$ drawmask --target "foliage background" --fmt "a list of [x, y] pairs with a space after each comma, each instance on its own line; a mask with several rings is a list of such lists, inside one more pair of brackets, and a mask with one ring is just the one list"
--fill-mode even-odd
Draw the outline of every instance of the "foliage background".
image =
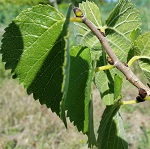
[[[22, 86], [18, 85], [17, 80], [13, 80], [9, 78], [11, 78], [10, 71], [4, 71], [4, 64], [0, 61], [0, 127], [0, 148], [9, 149], [15, 148], [16, 149], [23, 149], [27, 148], [31, 149], [35, 148], [46, 149], [50, 148], [55, 149], [71, 149], [82, 149], [87, 148], [86, 142], [87, 138], [76, 130], [71, 123], [69, 127], [67, 131], [62, 123], [57, 116], [44, 106], [41, 106], [37, 101], [35, 102], [32, 97], [27, 95]], [[146, 149], [150, 148], [150, 126], [148, 125], [150, 121], [150, 114], [149, 110], [150, 104], [147, 102], [131, 106], [124, 106], [122, 109], [123, 114], [123, 118], [127, 136], [129, 143], [130, 149]], [[42, 3], [46, 4], [50, 2], [47, 0], [0, 0], [0, 39], [2, 39], [2, 35], [4, 32], [4, 28], [23, 10], [37, 4]], [[143, 32], [150, 31], [150, 9], [150, 0], [132, 0], [132, 1], [140, 11], [141, 19], [143, 23], [142, 28]], [[94, 101], [95, 111], [94, 109], [95, 124], [98, 126], [104, 107], [99, 97], [98, 91], [94, 87]], [[103, 22], [108, 16], [110, 12], [113, 8], [115, 6], [115, 2], [109, 3], [104, 0], [92, 0], [99, 5], [100, 10], [102, 13]], [[127, 82], [125, 82], [123, 92], [126, 93], [124, 100], [129, 100], [135, 98], [136, 94], [135, 90], [137, 90]], [[78, 2], [81, 2], [81, 0], [58, 0], [58, 8], [64, 15], [68, 4], [72, 1], [76, 6]], [[73, 45], [75, 44], [74, 34], [73, 29], [73, 25], [70, 25], [71, 31], [71, 37], [70, 44]], [[136, 70], [137, 75], [141, 77], [140, 72], [136, 65], [131, 69]]]

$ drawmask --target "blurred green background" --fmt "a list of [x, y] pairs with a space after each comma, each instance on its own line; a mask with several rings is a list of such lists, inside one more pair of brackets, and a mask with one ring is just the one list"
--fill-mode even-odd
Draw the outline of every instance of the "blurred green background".
[[[38, 101], [34, 101], [33, 96], [28, 96], [22, 86], [18, 85], [18, 81], [11, 79], [10, 71], [4, 69], [4, 65], [1, 61], [1, 54], [0, 57], [0, 149], [56, 149], [86, 149], [88, 148], [86, 144], [87, 138], [76, 130], [71, 123], [69, 124], [67, 132], [61, 120], [54, 114], [48, 109], [44, 106], [41, 106]], [[148, 125], [150, 121], [150, 114], [149, 110], [150, 104], [147, 102], [131, 106], [125, 106], [122, 108], [124, 125], [125, 127], [130, 149], [150, 149], [150, 126]], [[59, 9], [65, 15], [69, 3], [73, 3], [76, 7], [81, 0], [15, 0], [0, 0], [0, 40], [2, 39], [2, 35], [4, 32], [4, 28], [23, 10], [38, 4], [48, 4], [53, 5]], [[132, 0], [132, 1], [140, 11], [140, 15], [142, 22], [142, 27], [143, 32], [150, 31], [150, 0]], [[99, 7], [102, 14], [103, 23], [104, 23], [109, 14], [115, 6], [116, 2], [112, 0], [93, 0]], [[94, 87], [94, 103], [95, 109], [94, 111], [95, 125], [98, 126], [103, 111], [105, 107], [104, 106], [100, 99], [98, 91]], [[128, 94], [124, 100], [128, 100], [132, 99], [136, 97], [135, 89], [130, 84], [126, 82], [124, 85], [124, 90], [123, 92]], [[70, 42], [71, 45], [75, 44], [74, 33], [72, 29], [70, 33], [71, 37]], [[137, 68], [137, 75], [140, 76], [140, 72]], [[73, 25], [72, 23], [69, 28], [73, 28]]]

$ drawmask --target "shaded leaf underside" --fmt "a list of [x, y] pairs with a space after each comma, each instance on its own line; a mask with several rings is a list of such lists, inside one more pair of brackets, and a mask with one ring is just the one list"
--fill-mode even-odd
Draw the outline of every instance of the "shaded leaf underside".
[[[128, 52], [129, 52], [132, 45], [132, 40], [130, 36], [131, 32], [135, 29], [140, 25], [139, 12], [130, 1], [126, 0], [120, 0], [106, 21], [106, 25], [104, 26], [105, 30], [105, 33], [110, 44], [110, 45], [117, 56], [121, 61], [126, 62], [128, 58]], [[92, 55], [99, 55], [101, 58], [101, 66], [102, 64], [106, 65], [105, 58], [105, 56], [101, 54], [103, 53], [102, 48], [99, 42], [99, 41], [93, 33], [82, 23], [75, 23], [75, 30], [76, 36], [78, 43], [79, 43], [84, 46], [88, 46], [91, 50]], [[114, 95], [113, 88], [113, 82], [114, 74], [118, 72], [117, 68], [113, 70], [102, 72], [97, 72], [96, 75], [95, 79], [96, 85], [99, 90], [101, 94], [101, 96], [106, 104], [111, 105], [113, 102], [113, 93]], [[93, 3], [87, 1], [86, 3], [82, 2], [79, 6], [79, 7], [83, 12], [88, 19], [98, 28], [102, 28], [101, 19], [101, 15], [99, 10], [96, 5], [93, 5]], [[91, 12], [96, 12], [95, 14]], [[94, 21], [97, 20], [99, 21]]]
[[140, 25], [139, 11], [135, 8], [134, 9], [134, 5], [127, 0], [120, 0], [106, 21], [106, 30], [105, 32], [107, 36], [109, 43], [115, 53], [120, 60], [126, 62], [127, 60], [128, 53], [132, 45], [131, 39], [130, 36], [131, 32], [135, 29]]
[[[82, 2], [79, 6], [79, 7], [83, 12], [88, 19], [99, 29], [105, 28], [105, 33], [110, 44], [113, 50], [119, 59], [123, 61], [127, 61], [127, 59], [128, 53], [132, 45], [130, 35], [133, 30], [137, 28], [140, 24], [139, 12], [130, 1], [126, 0], [120, 0], [106, 21], [106, 23], [104, 27], [102, 27], [101, 20], [101, 15], [99, 9], [97, 6], [90, 2]], [[95, 49], [96, 51], [98, 48], [100, 52], [102, 52], [102, 48], [100, 43], [96, 36], [92, 33], [90, 29], [83, 24], [81, 23], [75, 23], [76, 27], [75, 28], [76, 37], [79, 44], [90, 47], [91, 49]], [[95, 55], [97, 53], [95, 50]]]
[[99, 149], [127, 149], [128, 147], [128, 145], [126, 141], [124, 129], [122, 119], [119, 111], [120, 107], [119, 102], [122, 89], [122, 86], [123, 80], [119, 75], [115, 75], [114, 80], [114, 99], [115, 103], [114, 104], [110, 106], [106, 106], [106, 108], [102, 116], [102, 117], [99, 128], [98, 133], [98, 138], [97, 142], [98, 146]]
[[93, 123], [93, 113], [90, 114], [90, 112], [93, 107], [91, 99], [91, 92], [92, 87], [91, 86], [93, 75], [93, 69], [91, 63], [90, 49], [85, 47], [79, 46], [77, 47], [73, 47], [70, 51], [70, 63], [69, 82], [68, 91], [66, 100], [65, 105], [67, 111], [67, 115], [70, 119], [70, 120], [74, 122], [74, 125], [76, 125], [79, 131], [83, 131], [83, 133], [87, 134], [89, 138], [90, 137], [92, 136], [94, 137], [88, 140], [90, 141], [92, 145], [94, 141], [95, 142], [94, 132]]
[[[139, 14], [138, 10], [134, 8], [134, 5], [127, 0], [120, 0], [119, 2], [111, 13], [107, 20], [106, 21], [106, 28], [105, 32], [110, 45], [112, 48], [112, 49], [117, 56], [121, 61], [126, 62], [128, 58], [128, 52], [129, 52], [132, 45], [131, 32], [137, 28], [140, 24]], [[112, 69], [114, 70], [109, 70], [101, 72], [97, 72], [96, 75], [96, 82], [95, 80], [96, 85], [101, 93], [101, 98], [104, 100], [105, 104], [109, 105], [113, 104], [114, 85], [114, 81], [113, 81], [115, 73], [116, 74], [120, 74], [120, 72], [116, 69]], [[102, 64], [106, 65], [105, 58], [104, 59], [103, 56], [99, 58], [103, 58], [102, 63]]]
[[[96, 38], [88, 27], [82, 23], [75, 23], [75, 32], [76, 38], [78, 43], [84, 46], [88, 46], [88, 47], [97, 49], [98, 48], [101, 46], [99, 42], [97, 43], [95, 45], [95, 42], [97, 42], [97, 38]], [[79, 4], [79, 7], [86, 16], [97, 28], [101, 28], [102, 24], [101, 23], [101, 14], [100, 16], [99, 7], [98, 9], [97, 5], [92, 2], [86, 1], [87, 2], [83, 2]]]
[[117, 103], [116, 105], [107, 106], [102, 116], [102, 118], [98, 132], [99, 134], [97, 142], [98, 146], [98, 149], [128, 149], [128, 143], [126, 141], [124, 129], [122, 119], [120, 113], [118, 112], [120, 107]]
[[145, 75], [149, 82], [150, 82], [150, 32], [148, 32], [144, 34], [139, 36], [135, 42], [134, 46], [134, 50], [137, 51], [138, 51], [139, 55], [137, 56], [142, 55], [140, 56], [144, 56], [146, 57], [139, 60], [139, 64]]

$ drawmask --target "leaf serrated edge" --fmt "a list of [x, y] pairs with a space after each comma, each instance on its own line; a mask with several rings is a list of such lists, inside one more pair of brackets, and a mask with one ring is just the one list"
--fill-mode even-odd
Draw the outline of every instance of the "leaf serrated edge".
[[47, 7], [51, 7], [49, 8], [53, 9], [53, 11], [57, 12], [57, 13], [60, 17], [62, 20], [64, 17], [65, 16], [54, 7], [48, 4], [39, 4], [34, 6], [33, 6], [30, 8], [28, 8], [22, 11], [21, 12], [16, 18], [16, 20], [19, 20], [19, 17], [25, 13], [30, 11], [34, 9], [35, 8], [39, 8], [42, 7], [40, 8], [44, 7], [46, 8]]
[[[7, 31], [7, 29], [9, 29], [11, 24], [14, 22], [17, 23], [15, 22], [19, 23], [23, 21], [18, 21], [20, 20], [19, 17], [25, 14], [26, 16], [26, 12], [30, 12], [31, 11], [35, 8], [46, 7], [50, 7], [53, 11], [57, 12], [57, 13], [60, 17], [61, 18], [60, 21], [64, 21], [65, 19], [64, 15], [56, 9], [50, 5], [46, 4], [48, 5], [44, 5], [40, 4], [38, 5], [31, 7], [33, 8], [28, 8], [22, 11], [21, 12], [9, 25], [7, 25], [9, 26], [4, 29], [5, 31], [3, 35], [2, 34], [3, 39], [2, 37], [2, 43], [3, 45], [3, 41], [5, 37], [4, 37]], [[16, 77], [17, 74], [16, 74], [15, 70], [13, 70], [10, 68], [7, 69], [11, 69], [11, 73], [14, 80], [15, 78], [18, 82], [20, 86], [21, 84], [25, 89], [29, 95], [32, 94], [33, 94], [33, 97], [35, 97], [35, 93], [33, 92], [28, 91], [27, 87], [24, 83], [24, 81], [21, 81], [20, 78]], [[0, 54], [2, 54], [3, 56], [2, 48], [0, 48]], [[3, 60], [2, 60], [5, 64], [5, 66], [7, 62]], [[43, 105], [44, 104], [40, 102], [40, 100], [38, 99], [41, 104]], [[47, 103], [43, 103], [47, 106], [48, 109], [49, 107], [45, 104]], [[64, 37], [64, 41], [65, 39], [66, 38], [68, 37]], [[36, 98], [33, 99], [37, 100]], [[6, 70], [6, 67], [5, 68]]]
[[[64, 51], [65, 49], [64, 58], [65, 56], [63, 67], [62, 65], [63, 73], [63, 77], [64, 75], [63, 79], [61, 91], [63, 94], [62, 99], [60, 103], [60, 116], [65, 125], [66, 129], [67, 127], [67, 125], [65, 111], [65, 105], [67, 94], [69, 82], [69, 77], [70, 73], [69, 75], [70, 61], [69, 48], [67, 44], [68, 40], [67, 42], [69, 36], [68, 32], [65, 37], [64, 35], [65, 45]], [[72, 9], [72, 5], [70, 4], [68, 8], [67, 14], [66, 16], [66, 20], [64, 26], [67, 25], [68, 27], [70, 19], [70, 14]]]

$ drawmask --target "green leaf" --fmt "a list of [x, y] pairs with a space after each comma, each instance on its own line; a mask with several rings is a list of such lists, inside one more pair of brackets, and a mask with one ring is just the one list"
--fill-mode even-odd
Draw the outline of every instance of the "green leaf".
[[63, 75], [64, 63], [66, 57], [65, 54], [65, 48], [66, 46], [64, 37], [65, 37], [68, 29], [64, 26], [65, 22], [65, 17], [54, 8], [49, 5], [38, 5], [24, 11], [10, 24], [3, 36], [2, 45], [1, 49], [3, 61], [6, 62], [5, 69], [12, 69], [13, 76], [19, 78], [19, 82], [23, 84], [29, 94], [33, 93], [34, 98], [39, 100], [41, 104], [46, 104], [48, 108], [51, 108], [53, 112], [56, 112], [58, 116], [60, 112], [60, 102], [63, 95], [61, 90], [62, 90]]
[[[114, 75], [115, 75], [113, 70], [108, 70], [104, 71], [100, 71], [96, 72], [95, 77], [95, 84], [98, 89], [100, 93], [101, 98], [104, 102], [105, 105], [111, 105], [115, 102], [113, 100], [114, 98], [114, 94], [113, 96], [114, 90], [114, 83], [113, 79]], [[99, 61], [97, 63], [98, 67], [106, 65], [106, 61], [105, 58], [106, 56], [104, 51], [102, 57], [101, 55]]]
[[130, 38], [131, 36], [132, 46], [128, 54], [127, 62], [128, 61], [134, 56], [137, 55], [139, 55], [140, 51], [139, 50], [135, 50], [134, 47], [135, 40], [139, 37], [138, 36], [142, 34], [142, 30], [140, 28], [134, 29], [131, 33]]
[[[65, 111], [65, 101], [67, 97], [68, 88], [69, 82], [69, 77], [70, 61], [70, 50], [68, 46], [70, 45], [68, 44], [65, 45], [67, 46], [63, 49], [65, 50], [64, 57], [65, 55], [64, 63], [62, 69], [63, 67], [63, 77], [62, 90], [61, 90], [63, 94], [61, 104], [60, 110], [61, 110], [60, 116], [64, 123], [67, 128], [66, 116]], [[67, 14], [66, 16], [66, 20], [64, 24], [63, 30], [65, 42], [67, 43], [68, 41], [68, 27], [70, 20], [70, 16], [72, 9], [72, 5], [70, 4], [68, 8]]]
[[138, 29], [135, 29], [132, 31], [130, 36], [133, 44], [134, 44], [135, 40], [139, 37], [138, 36], [142, 34], [142, 30], [140, 28], [136, 28]]
[[89, 124], [88, 129], [87, 135], [88, 137], [88, 147], [90, 147], [90, 148], [95, 145], [96, 146], [97, 146], [95, 132], [94, 131], [94, 127], [93, 112], [93, 101], [91, 100], [89, 104], [89, 122], [88, 126]]
[[139, 62], [140, 66], [148, 80], [150, 83], [150, 32], [148, 32], [144, 34], [139, 36], [135, 42], [134, 46], [134, 50], [139, 51], [139, 53], [138, 51], [139, 55], [144, 56], [146, 57], [139, 60]]
[[95, 74], [95, 82], [96, 86], [100, 92], [101, 99], [104, 101], [104, 104], [109, 105], [115, 104], [114, 103], [114, 73], [111, 69], [110, 71], [108, 70], [104, 71], [100, 71]]
[[149, 58], [145, 59], [147, 58], [140, 59], [139, 62], [141, 68], [144, 73], [144, 74], [149, 82], [150, 84], [150, 56]]
[[142, 56], [146, 56], [149, 57], [150, 55], [150, 32], [148, 32], [139, 36], [138, 37], [135, 42], [134, 46], [135, 50], [136, 50], [140, 51], [140, 55]]
[[[118, 111], [120, 108], [120, 106], [117, 101], [119, 101], [121, 98], [120, 93], [121, 95], [123, 79], [119, 75], [115, 75], [114, 78], [114, 99], [113, 96], [111, 102], [115, 101], [115, 105], [107, 106], [103, 114], [99, 129], [98, 134], [99, 134], [98, 137], [97, 144], [99, 149], [108, 149], [112, 148], [117, 149], [127, 149], [128, 147], [127, 143], [125, 140], [125, 136], [123, 124], [122, 119], [119, 112]], [[111, 88], [113, 87], [112, 85]]]
[[[99, 10], [96, 5], [88, 1], [83, 3], [79, 5], [79, 7], [83, 12], [88, 19], [99, 29], [103, 30], [104, 29], [107, 36], [107, 38], [112, 48], [120, 60], [127, 62], [128, 53], [132, 45], [132, 40], [130, 36], [130, 35], [133, 30], [138, 28], [140, 24], [139, 12], [129, 0], [120, 0], [119, 2], [106, 21], [106, 25], [102, 28], [101, 20], [101, 16]], [[76, 27], [76, 35], [78, 43], [82, 45], [87, 46], [93, 49], [98, 49], [102, 52], [101, 50], [102, 48], [100, 43], [96, 36], [91, 32], [89, 28], [87, 28], [84, 24], [80, 23], [75, 23]], [[92, 15], [95, 13], [97, 15]]]
[[[100, 92], [101, 98], [104, 101], [105, 105], [113, 105], [116, 101], [117, 100], [121, 98], [121, 94], [123, 79], [123, 74], [120, 73], [122, 72], [120, 72], [115, 68], [113, 69], [104, 71], [100, 71], [95, 74], [95, 82], [96, 86]], [[117, 72], [117, 76], [116, 74]], [[102, 57], [101, 58], [102, 60]]]
[[[73, 47], [70, 51], [70, 57], [71, 55], [70, 62], [70, 70], [69, 74], [70, 74], [69, 80], [69, 84], [67, 96], [65, 106], [66, 104], [67, 115], [70, 119], [71, 122], [74, 122], [74, 125], [77, 126], [78, 130], [81, 131], [86, 134], [90, 137], [93, 135], [94, 136], [93, 124], [92, 122], [93, 120], [91, 111], [92, 109], [90, 108], [93, 108], [91, 104], [92, 104], [91, 98], [92, 82], [94, 68], [92, 68], [92, 62], [91, 58], [90, 49], [86, 47], [78, 46], [77, 47]], [[90, 141], [94, 142], [94, 140], [89, 140], [90, 143]]]
[[[127, 0], [120, 0], [119, 2], [106, 21], [106, 28], [105, 32], [110, 45], [112, 48], [114, 52], [121, 61], [126, 62], [129, 58], [131, 55], [129, 57], [129, 52], [132, 46], [133, 36], [131, 38], [131, 33], [133, 34], [133, 30], [137, 30], [137, 29], [140, 24], [139, 14], [138, 10], [134, 8], [134, 5]], [[120, 73], [117, 69], [112, 69], [114, 70], [109, 70], [96, 73], [96, 85], [99, 90], [101, 94], [101, 97], [106, 105], [110, 105], [114, 103], [113, 98], [114, 100], [114, 80], [113, 82], [114, 75]], [[103, 54], [100, 58], [101, 63], [104, 65], [108, 64], [105, 61], [105, 57]]]
[[[100, 92], [101, 99], [103, 100], [105, 105], [110, 105], [114, 104], [114, 99], [115, 101], [118, 97], [119, 98], [119, 88], [120, 90], [122, 86], [123, 85], [119, 83], [122, 83], [122, 78], [119, 79], [119, 78], [116, 78], [115, 73], [119, 74], [119, 76], [117, 77], [122, 76], [121, 72], [120, 72], [115, 68], [113, 69], [104, 71], [100, 71], [95, 74], [95, 82], [96, 86]], [[117, 91], [114, 95], [115, 90], [116, 92], [118, 89], [118, 93]], [[114, 85], [117, 83], [118, 86]], [[117, 82], [116, 83], [116, 79], [118, 79]]]
[[117, 100], [118, 101], [121, 97], [122, 86], [123, 82], [123, 78], [116, 74], [114, 77], [114, 100]]
[[[75, 23], [75, 32], [77, 40], [77, 42], [83, 46], [85, 46], [96, 49], [99, 49], [100, 46], [101, 48], [101, 46], [97, 38], [91, 31], [87, 26], [82, 23]], [[79, 7], [82, 11], [85, 16], [99, 29], [102, 27], [101, 20], [101, 15], [99, 9], [96, 4], [92, 2], [86, 1], [87, 2], [83, 2], [79, 4]]]
[[117, 56], [120, 60], [126, 62], [127, 60], [128, 53], [132, 45], [132, 40], [130, 36], [131, 32], [139, 26], [140, 24], [139, 12], [129, 0], [120, 0], [106, 21], [106, 30], [105, 32], [109, 41], [110, 45]]
[[120, 106], [117, 102], [117, 104], [109, 106], [107, 106], [102, 116], [102, 121], [101, 119], [100, 126], [98, 132], [98, 138], [97, 142], [98, 146], [98, 149], [128, 149], [128, 143], [126, 141], [124, 129], [122, 119], [119, 110]]

